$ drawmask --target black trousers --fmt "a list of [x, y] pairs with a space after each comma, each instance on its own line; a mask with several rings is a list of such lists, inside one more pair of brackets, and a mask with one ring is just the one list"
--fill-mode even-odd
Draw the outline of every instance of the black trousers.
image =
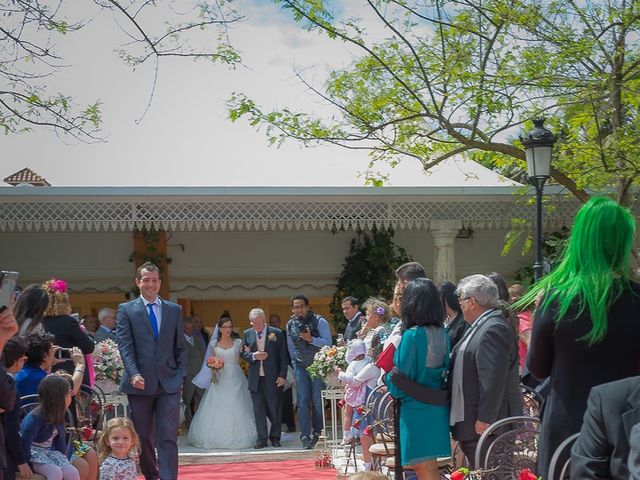
[[282, 408], [282, 423], [286, 424], [289, 432], [295, 432], [296, 428], [293, 404], [293, 388], [288, 388], [290, 389], [284, 391], [283, 395]]

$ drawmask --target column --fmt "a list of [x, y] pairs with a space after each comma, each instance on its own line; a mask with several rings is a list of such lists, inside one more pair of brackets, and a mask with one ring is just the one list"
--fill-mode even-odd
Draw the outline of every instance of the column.
[[456, 284], [455, 251], [455, 242], [456, 236], [462, 227], [461, 220], [432, 220], [430, 223], [430, 231], [434, 241], [434, 281], [437, 283], [448, 280]]

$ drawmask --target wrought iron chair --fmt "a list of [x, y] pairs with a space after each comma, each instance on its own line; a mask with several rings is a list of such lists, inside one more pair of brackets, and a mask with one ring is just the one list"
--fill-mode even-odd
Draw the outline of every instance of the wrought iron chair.
[[83, 435], [83, 439], [87, 441], [95, 441], [99, 432], [103, 429], [104, 416], [107, 406], [105, 396], [99, 388], [93, 388], [87, 385], [82, 385], [74, 398], [74, 402], [76, 410], [77, 426], [80, 430], [85, 428], [91, 434]]
[[491, 425], [480, 437], [476, 451], [475, 462], [477, 468], [490, 471], [484, 475], [483, 480], [501, 480], [505, 478], [518, 478], [521, 469], [528, 468], [534, 471], [536, 462], [540, 422], [537, 417], [519, 416], [506, 418], [498, 421]]
[[531, 417], [539, 417], [540, 406], [541, 406], [543, 400], [539, 393], [536, 390], [522, 384], [520, 385], [522, 398], [523, 408], [523, 415]]
[[377, 407], [376, 411], [373, 412], [372, 423], [374, 437], [376, 441], [369, 449], [372, 459], [371, 469], [382, 471], [383, 462], [386, 459], [394, 456], [395, 452], [394, 404], [394, 399], [388, 391], [382, 396]]
[[551, 458], [549, 466], [548, 480], [570, 480], [570, 465], [571, 457], [570, 453], [572, 447], [580, 433], [576, 433], [563, 441], [555, 451]]
[[[76, 438], [76, 427], [73, 414], [70, 409], [67, 409], [65, 413], [65, 424], [67, 451], [67, 456], [72, 452], [74, 447], [73, 443]], [[39, 405], [39, 398], [38, 394], [32, 394], [21, 397], [21, 420], [29, 413]]]

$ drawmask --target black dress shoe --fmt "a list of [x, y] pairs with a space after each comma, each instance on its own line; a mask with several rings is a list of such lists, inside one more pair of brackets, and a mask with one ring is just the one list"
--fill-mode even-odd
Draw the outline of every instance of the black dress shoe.
[[271, 443], [273, 447], [281, 447], [281, 444], [279, 440], [272, 440], [272, 442]]
[[315, 447], [317, 443], [319, 440], [319, 435], [314, 433], [310, 442], [312, 447]]
[[256, 443], [254, 447], [254, 449], [262, 449], [267, 447], [267, 444], [265, 443]]
[[313, 448], [309, 439], [307, 438], [303, 438], [302, 441], [302, 448], [305, 450], [310, 450]]

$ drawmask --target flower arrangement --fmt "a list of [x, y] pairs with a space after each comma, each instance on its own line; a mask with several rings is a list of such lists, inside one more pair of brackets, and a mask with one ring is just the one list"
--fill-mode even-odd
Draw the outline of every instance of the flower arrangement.
[[[467, 468], [463, 467], [451, 473], [450, 480], [464, 480], [466, 479], [471, 480], [482, 479], [483, 475], [490, 472], [496, 470], [479, 470], [471, 471]], [[541, 477], [537, 477], [530, 469], [525, 468], [520, 471], [519, 480], [542, 480]]]
[[211, 371], [212, 374], [211, 379], [212, 384], [218, 384], [218, 371], [224, 367], [224, 360], [219, 357], [212, 356], [207, 359], [207, 366]]
[[117, 344], [112, 339], [107, 339], [98, 343], [95, 348], [93, 355], [94, 368], [96, 373], [96, 380], [111, 380], [118, 383], [124, 374], [124, 367]]
[[334, 373], [337, 368], [345, 369], [348, 365], [346, 358], [346, 346], [323, 346], [322, 349], [315, 354], [314, 360], [307, 370], [311, 378], [320, 378], [324, 381], [329, 375]]

